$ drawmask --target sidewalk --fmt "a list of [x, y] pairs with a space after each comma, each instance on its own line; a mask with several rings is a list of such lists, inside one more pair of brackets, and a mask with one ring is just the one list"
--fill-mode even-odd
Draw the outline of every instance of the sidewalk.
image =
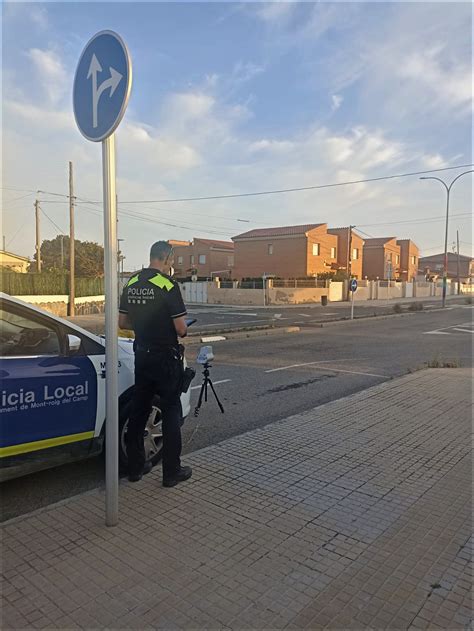
[[469, 563], [472, 551], [470, 430], [471, 374], [468, 369], [436, 369], [405, 376], [196, 452], [186, 459], [196, 472], [192, 480], [173, 489], [162, 489], [158, 470], [134, 485], [124, 482], [120, 488], [120, 525], [113, 529], [104, 527], [103, 490], [90, 492], [3, 524], [3, 629], [49, 628], [168, 629], [469, 629], [471, 611]]

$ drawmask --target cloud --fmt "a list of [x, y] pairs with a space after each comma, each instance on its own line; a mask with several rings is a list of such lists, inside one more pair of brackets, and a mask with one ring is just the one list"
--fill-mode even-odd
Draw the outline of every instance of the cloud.
[[433, 107], [441, 106], [452, 108], [459, 107], [466, 111], [472, 109], [472, 69], [467, 63], [452, 65], [445, 60], [445, 46], [441, 45], [427, 51], [419, 51], [411, 53], [403, 59], [398, 70], [398, 77], [416, 83], [419, 89], [424, 89], [427, 103], [431, 102]]
[[332, 104], [332, 111], [338, 110], [344, 100], [342, 96], [338, 94], [334, 94], [331, 96]]
[[51, 103], [56, 104], [63, 97], [70, 86], [70, 81], [66, 70], [57, 54], [51, 50], [43, 50], [36, 48], [31, 48], [27, 54], [39, 76], [38, 79], [38, 84], [42, 86]]
[[257, 16], [266, 23], [273, 24], [284, 21], [285, 22], [289, 19], [297, 4], [297, 2], [278, 1], [270, 1], [268, 2], [264, 2], [258, 3], [256, 13]]

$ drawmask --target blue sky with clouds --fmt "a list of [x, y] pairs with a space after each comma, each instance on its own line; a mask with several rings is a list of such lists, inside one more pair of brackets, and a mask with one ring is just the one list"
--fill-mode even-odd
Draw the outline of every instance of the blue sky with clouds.
[[[412, 178], [276, 196], [168, 204], [132, 204], [126, 202], [306, 186], [470, 163], [472, 102], [471, 57], [472, 6], [465, 3], [62, 3], [6, 3], [3, 7], [3, 187], [67, 193], [67, 161], [74, 162], [76, 194], [84, 200], [101, 200], [100, 147], [83, 139], [74, 125], [71, 103], [73, 72], [86, 41], [104, 27], [119, 32], [130, 47], [134, 72], [133, 91], [125, 118], [117, 133], [118, 156], [119, 232], [130, 269], [145, 262], [149, 243], [159, 238], [228, 238], [252, 227], [324, 221], [334, 226], [356, 224], [368, 235], [412, 237], [427, 254], [443, 248], [443, 221], [425, 221], [443, 215], [445, 204], [441, 185]], [[3, 190], [3, 231], [9, 249], [32, 256], [34, 243], [33, 196], [21, 199], [22, 191]], [[471, 210], [471, 176], [465, 176], [453, 190], [450, 242], [459, 228], [465, 254], [472, 240], [470, 217], [456, 217]], [[42, 194], [44, 239], [68, 228], [68, 207], [60, 197]], [[102, 241], [100, 206], [82, 203], [77, 206], [77, 238]], [[458, 172], [444, 172], [448, 180]]]

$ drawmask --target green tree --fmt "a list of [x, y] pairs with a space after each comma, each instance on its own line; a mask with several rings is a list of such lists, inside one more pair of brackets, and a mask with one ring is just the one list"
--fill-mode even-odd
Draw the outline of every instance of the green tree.
[[[104, 276], [104, 247], [94, 242], [86, 241], [82, 241], [75, 239], [75, 275], [79, 277], [84, 277], [95, 278]], [[69, 270], [69, 236], [57, 235], [54, 239], [48, 240], [44, 240], [41, 245], [41, 253], [42, 269], [49, 272], [56, 271], [60, 272]], [[30, 271], [36, 271], [36, 251], [30, 266]]]

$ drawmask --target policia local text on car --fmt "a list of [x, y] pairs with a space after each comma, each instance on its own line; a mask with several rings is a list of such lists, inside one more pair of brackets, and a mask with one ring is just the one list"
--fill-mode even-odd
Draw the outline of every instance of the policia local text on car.
[[119, 311], [119, 328], [134, 330], [135, 336], [135, 386], [132, 401], [132, 409], [126, 439], [130, 481], [138, 481], [151, 470], [151, 463], [145, 464], [144, 433], [147, 420], [151, 410], [153, 397], [158, 393], [161, 402], [163, 445], [162, 459], [163, 475], [163, 485], [169, 487], [190, 478], [192, 474], [191, 468], [182, 466], [180, 460], [182, 446], [181, 435], [181, 423], [182, 413], [180, 399], [183, 382], [183, 366], [178, 337], [185, 337], [187, 332], [185, 319], [186, 311], [178, 285], [169, 275], [173, 262], [173, 249], [166, 241], [158, 241], [151, 246], [149, 267], [132, 276], [123, 291]]

